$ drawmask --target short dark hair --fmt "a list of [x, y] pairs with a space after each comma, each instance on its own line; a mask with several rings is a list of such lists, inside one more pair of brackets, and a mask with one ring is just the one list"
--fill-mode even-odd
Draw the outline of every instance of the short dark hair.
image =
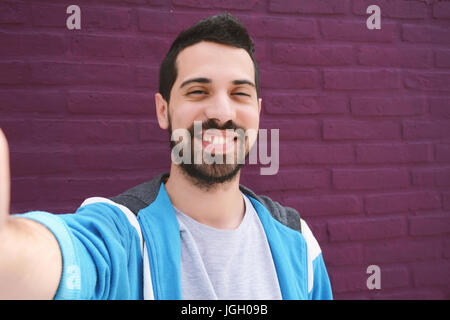
[[181, 32], [172, 44], [160, 67], [159, 78], [159, 91], [165, 100], [169, 103], [171, 90], [177, 78], [177, 73], [176, 60], [179, 53], [187, 47], [203, 41], [208, 41], [244, 49], [250, 56], [254, 65], [255, 75], [255, 84], [258, 98], [259, 96], [259, 70], [254, 57], [254, 45], [246, 29], [238, 19], [228, 13], [224, 13], [219, 15], [209, 17], [201, 20], [189, 28]]

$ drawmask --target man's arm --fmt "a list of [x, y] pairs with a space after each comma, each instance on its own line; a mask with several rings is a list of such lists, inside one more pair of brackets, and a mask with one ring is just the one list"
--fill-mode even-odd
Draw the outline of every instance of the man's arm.
[[0, 128], [0, 299], [52, 299], [57, 291], [61, 275], [62, 265], [62, 256], [57, 240], [47, 228], [40, 224], [28, 219], [9, 217], [10, 197], [10, 176], [8, 143]]

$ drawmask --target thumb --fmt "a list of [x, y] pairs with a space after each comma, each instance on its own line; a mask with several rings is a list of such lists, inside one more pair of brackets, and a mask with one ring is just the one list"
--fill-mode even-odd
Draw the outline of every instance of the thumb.
[[0, 228], [8, 216], [10, 207], [10, 177], [9, 154], [9, 150], [7, 141], [5, 135], [0, 127]]

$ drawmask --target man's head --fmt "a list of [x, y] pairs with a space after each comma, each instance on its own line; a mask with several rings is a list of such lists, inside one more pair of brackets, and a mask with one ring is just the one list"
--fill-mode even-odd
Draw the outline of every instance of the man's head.
[[[192, 151], [192, 161], [179, 165], [199, 186], [207, 187], [230, 180], [235, 177], [242, 165], [238, 163], [194, 163], [195, 152], [194, 145], [196, 140], [206, 151], [213, 155], [221, 153], [232, 154], [237, 158], [240, 144], [236, 141], [227, 139], [224, 134], [226, 129], [240, 129], [244, 131], [258, 131], [261, 102], [259, 95], [259, 79], [258, 69], [253, 56], [253, 44], [246, 30], [238, 20], [227, 13], [202, 20], [179, 35], [172, 45], [161, 66], [160, 75], [160, 91], [155, 97], [158, 120], [160, 127], [168, 130], [172, 137], [172, 131], [180, 129], [189, 130], [190, 138], [180, 143], [189, 143]], [[246, 137], [242, 145], [246, 154], [255, 141], [256, 137]], [[202, 122], [203, 134], [194, 138], [194, 122]], [[211, 136], [204, 136], [205, 129], [219, 129]], [[171, 140], [171, 148], [177, 144]]]
[[253, 63], [254, 69], [254, 79], [257, 91], [258, 99], [259, 97], [259, 70], [254, 55], [254, 45], [246, 29], [236, 18], [228, 13], [206, 18], [200, 21], [191, 27], [181, 32], [172, 44], [161, 65], [159, 75], [159, 92], [165, 100], [169, 103], [171, 90], [178, 74], [177, 65], [177, 58], [180, 52], [186, 48], [202, 41], [207, 41], [244, 49], [249, 55]]

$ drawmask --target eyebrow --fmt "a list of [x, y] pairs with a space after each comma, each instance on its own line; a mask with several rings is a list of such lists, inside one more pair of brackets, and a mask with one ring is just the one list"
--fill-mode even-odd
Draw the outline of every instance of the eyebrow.
[[201, 78], [197, 78], [189, 79], [183, 82], [180, 86], [181, 89], [183, 87], [190, 83], [210, 83], [212, 82], [211, 79], [200, 77]]
[[232, 82], [234, 85], [238, 85], [247, 84], [253, 87], [255, 87], [255, 84], [253, 82], [246, 80], [235, 80]]
[[[180, 88], [181, 88], [191, 83], [208, 83], [208, 84], [212, 82], [211, 79], [202, 77], [200, 77], [198, 78], [188, 79], [181, 83]], [[254, 83], [248, 80], [242, 79], [244, 80], [236, 80], [232, 81], [232, 84], [236, 85], [240, 85], [245, 84], [249, 85], [253, 87], [256, 87]]]

